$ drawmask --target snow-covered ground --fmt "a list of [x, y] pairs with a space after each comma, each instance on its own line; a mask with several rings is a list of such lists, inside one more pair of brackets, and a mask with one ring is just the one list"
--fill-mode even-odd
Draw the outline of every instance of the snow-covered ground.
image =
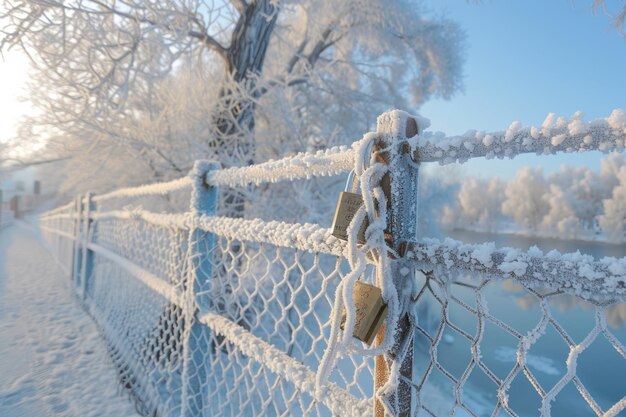
[[79, 417], [138, 416], [130, 399], [121, 391], [117, 382], [117, 374], [108, 356], [104, 342], [100, 336], [94, 323], [82, 309], [71, 293], [69, 279], [65, 276], [31, 229], [24, 223], [17, 224], [0, 232], [0, 417], [74, 416]]

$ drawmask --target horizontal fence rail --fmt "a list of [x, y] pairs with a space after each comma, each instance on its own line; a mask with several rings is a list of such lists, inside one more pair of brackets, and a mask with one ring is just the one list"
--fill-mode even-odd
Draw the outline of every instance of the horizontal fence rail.
[[191, 188], [193, 184], [191, 179], [188, 176], [168, 182], [151, 184], [135, 187], [124, 188], [94, 197], [94, 202], [98, 202], [123, 197], [138, 197], [152, 195], [166, 195], [174, 191]]
[[523, 251], [511, 248], [496, 248], [493, 243], [470, 245], [449, 239], [442, 242], [435, 239], [428, 239], [423, 242], [419, 242], [410, 248], [407, 256], [427, 269], [436, 268], [440, 274], [445, 270], [453, 270], [479, 273], [499, 279], [512, 279], [528, 288], [538, 289], [545, 288], [554, 289], [577, 297], [584, 300], [601, 303], [605, 302], [626, 301], [626, 258], [606, 257], [596, 262], [592, 256], [578, 253], [561, 254], [556, 251], [545, 255], [538, 249]]
[[[589, 255], [552, 253], [547, 255], [537, 249], [526, 251], [510, 248], [496, 248], [493, 243], [477, 244], [468, 244], [450, 239], [443, 241], [436, 239], [425, 239], [410, 246], [406, 256], [418, 263], [463, 271], [484, 273], [500, 279], [515, 279], [530, 288], [556, 288], [589, 301], [626, 301], [626, 258], [607, 257], [598, 261]], [[189, 213], [181, 214], [166, 214], [138, 210], [99, 213], [93, 216], [94, 220], [113, 219], [139, 219], [158, 226], [190, 231], [195, 228], [227, 238], [270, 244], [276, 246], [347, 257], [347, 242], [334, 237], [331, 230], [314, 224], [294, 224], [276, 221], [249, 220], [217, 216], [203, 216], [195, 217]]]
[[569, 119], [548, 116], [555, 122], [550, 122], [541, 127], [523, 127], [516, 121], [507, 130], [490, 133], [471, 131], [463, 135], [449, 137], [439, 134], [432, 134], [418, 139], [418, 146], [413, 158], [422, 162], [438, 162], [442, 164], [467, 161], [472, 158], [483, 157], [490, 158], [512, 158], [518, 155], [533, 153], [541, 155], [548, 155], [560, 152], [602, 151], [607, 152], [615, 150], [623, 151], [626, 138], [626, 131], [623, 125], [624, 111], [615, 110], [607, 119], [600, 119], [590, 122], [584, 122], [577, 118]]
[[[380, 265], [391, 270], [402, 308], [398, 320], [397, 342], [382, 359], [347, 349], [327, 379], [318, 386], [315, 376], [333, 332], [331, 316], [335, 291], [351, 273], [355, 246], [332, 235], [332, 231], [319, 225], [217, 216], [217, 187], [243, 187], [247, 185], [337, 175], [355, 168], [364, 142], [241, 168], [220, 169], [210, 163], [198, 162], [189, 177], [170, 182], [118, 190], [98, 196], [84, 196], [39, 216], [40, 231], [59, 262], [68, 272], [81, 300], [103, 330], [123, 383], [133, 393], [143, 414], [168, 416], [305, 415], [486, 415], [529, 415], [516, 398], [520, 393], [519, 381], [523, 379], [535, 396], [536, 409], [544, 416], [558, 415], [569, 406], [561, 400], [565, 391], [572, 406], [586, 405], [596, 415], [618, 415], [626, 406], [625, 400], [606, 396], [597, 401], [598, 386], [578, 376], [577, 360], [601, 338], [623, 362], [626, 358], [623, 341], [606, 322], [626, 299], [626, 258], [594, 259], [587, 255], [498, 248], [490, 243], [472, 245], [452, 240], [421, 239], [406, 233], [387, 264], [368, 254], [362, 279], [377, 280]], [[402, 162], [416, 169], [420, 161], [445, 163], [483, 156], [513, 156], [519, 153], [623, 149], [626, 130], [619, 113], [587, 124], [576, 118], [547, 120], [541, 128], [522, 128], [515, 124], [499, 134], [470, 133], [452, 138], [408, 134], [408, 115], [395, 111], [380, 117], [377, 132], [366, 135], [363, 140], [382, 140], [388, 147], [372, 149], [380, 155], [391, 145], [412, 157], [388, 161], [391, 182], [417, 183]], [[571, 296], [574, 303], [593, 306], [587, 334], [572, 337], [552, 308]], [[513, 322], [497, 308], [501, 295], [510, 289], [537, 310], [533, 326]], [[182, 192], [189, 193], [189, 209], [173, 213], [150, 212], [142, 199]], [[555, 365], [542, 375], [535, 350], [545, 340], [561, 344], [567, 353], [562, 370]], [[405, 191], [401, 186], [390, 194], [389, 226], [399, 227], [396, 198]], [[400, 377], [390, 395], [383, 388], [397, 367]], [[488, 343], [499, 333], [495, 350]], [[135, 206], [127, 206], [128, 199], [138, 200]], [[486, 381], [476, 382], [477, 373]]]

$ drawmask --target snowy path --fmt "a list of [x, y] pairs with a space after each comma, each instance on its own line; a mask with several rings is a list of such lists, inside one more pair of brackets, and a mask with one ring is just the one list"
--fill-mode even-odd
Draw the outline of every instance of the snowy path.
[[116, 372], [108, 357], [105, 346], [94, 323], [71, 294], [69, 279], [65, 276], [31, 229], [24, 224], [18, 224], [0, 232], [0, 417], [70, 417], [110, 417], [138, 416], [131, 401], [118, 389]]

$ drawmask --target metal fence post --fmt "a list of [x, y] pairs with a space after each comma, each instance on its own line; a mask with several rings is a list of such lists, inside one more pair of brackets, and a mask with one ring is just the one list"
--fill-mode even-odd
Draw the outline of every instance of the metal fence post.
[[80, 270], [82, 266], [81, 234], [81, 228], [83, 205], [81, 196], [77, 196], [74, 203], [73, 218], [74, 224], [73, 237], [74, 235], [73, 248], [73, 255], [71, 269], [71, 278], [74, 286], [78, 286], [78, 282], [80, 279]]
[[[417, 241], [418, 204], [418, 164], [413, 160], [407, 140], [419, 133], [417, 121], [405, 112], [395, 110], [381, 115], [377, 121], [377, 132], [381, 141], [375, 150], [379, 152], [378, 157], [380, 161], [389, 164], [389, 172], [381, 179], [381, 186], [387, 198], [387, 228], [385, 235], [388, 244], [399, 256], [390, 262], [395, 284], [399, 291], [405, 288], [404, 281], [411, 278], [415, 273], [414, 266], [404, 258], [408, 245]], [[387, 399], [392, 406], [394, 416], [414, 416], [417, 408], [415, 387], [411, 384], [413, 369], [414, 330], [409, 317], [410, 294], [400, 293], [399, 298], [402, 309], [398, 324], [395, 345], [385, 357], [377, 357], [375, 363], [375, 389], [382, 387], [388, 380], [390, 366], [393, 362], [401, 361], [400, 380], [397, 391]], [[382, 405], [376, 398], [374, 406], [376, 417], [385, 415]]]
[[[186, 326], [183, 347], [184, 351], [183, 372], [182, 403], [181, 416], [186, 417], [197, 417], [202, 415], [203, 405], [207, 401], [208, 389], [207, 383], [210, 364], [210, 329], [198, 322], [197, 318], [210, 309], [210, 303], [209, 290], [213, 273], [212, 259], [215, 242], [215, 235], [196, 228], [189, 231], [189, 271], [187, 279], [187, 304], [185, 308], [185, 316]], [[219, 163], [206, 161], [196, 161], [190, 175], [193, 181], [190, 209], [194, 216], [215, 215], [217, 208], [218, 189], [206, 183], [206, 173], [220, 168]]]
[[93, 194], [90, 192], [85, 195], [85, 199], [83, 200], [84, 207], [83, 214], [82, 243], [82, 247], [80, 279], [79, 289], [81, 298], [85, 301], [87, 289], [87, 282], [93, 270], [94, 257], [93, 252], [88, 249], [88, 244], [90, 243], [93, 232], [93, 222], [91, 217], [93, 212], [95, 211], [95, 203], [93, 200]]

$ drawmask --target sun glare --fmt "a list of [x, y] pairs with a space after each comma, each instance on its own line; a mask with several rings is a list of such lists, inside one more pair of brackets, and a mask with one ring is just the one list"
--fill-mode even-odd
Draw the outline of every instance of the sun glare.
[[0, 57], [0, 142], [5, 142], [11, 139], [15, 136], [19, 118], [23, 115], [28, 113], [32, 109], [28, 102], [19, 98], [26, 96], [25, 85], [27, 80], [29, 64], [27, 58], [17, 52], [9, 52]]

